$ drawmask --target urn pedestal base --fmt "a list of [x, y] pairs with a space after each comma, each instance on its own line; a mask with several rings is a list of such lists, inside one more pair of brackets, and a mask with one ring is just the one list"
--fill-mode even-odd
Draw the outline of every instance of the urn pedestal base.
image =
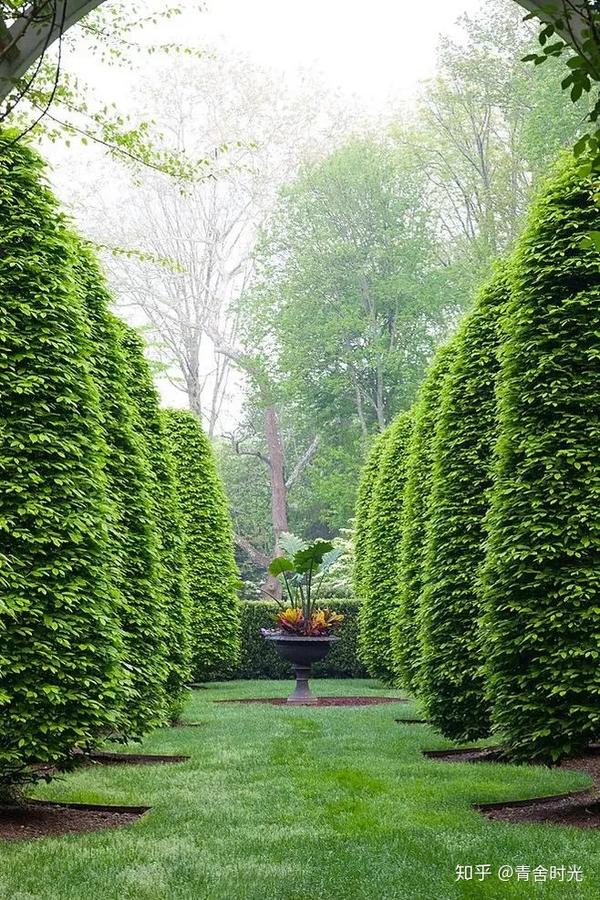
[[283, 658], [292, 663], [295, 670], [296, 680], [295, 689], [287, 700], [287, 704], [299, 706], [313, 706], [318, 704], [318, 698], [310, 691], [309, 682], [312, 664], [324, 658], [329, 651], [331, 644], [340, 639], [334, 636], [313, 637], [297, 636], [278, 633], [264, 635], [266, 639], [273, 641], [278, 654]]

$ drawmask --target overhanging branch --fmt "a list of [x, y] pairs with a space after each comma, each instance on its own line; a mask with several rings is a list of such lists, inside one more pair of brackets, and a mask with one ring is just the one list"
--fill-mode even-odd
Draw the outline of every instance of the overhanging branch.
[[89, 12], [98, 7], [105, 0], [53, 0], [47, 3], [34, 2], [8, 27], [4, 26], [0, 32], [0, 101], [4, 100], [13, 89], [16, 83], [48, 48], [63, 34]]

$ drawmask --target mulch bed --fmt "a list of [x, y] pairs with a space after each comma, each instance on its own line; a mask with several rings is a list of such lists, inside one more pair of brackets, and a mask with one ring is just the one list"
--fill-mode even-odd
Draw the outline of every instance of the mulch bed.
[[145, 765], [178, 763], [188, 761], [191, 757], [183, 755], [130, 754], [126, 753], [107, 751], [109, 752], [95, 752], [87, 755], [84, 765], [119, 765], [126, 764]]
[[429, 720], [416, 718], [396, 718], [394, 722], [401, 724], [412, 724], [410, 725], [419, 724], [430, 725], [431, 723]]
[[179, 720], [171, 723], [168, 727], [173, 728], [203, 727], [207, 723], [198, 721], [190, 722]]
[[69, 834], [80, 834], [128, 825], [140, 819], [151, 808], [143, 806], [136, 807], [57, 803], [35, 800], [28, 800], [22, 805], [0, 805], [0, 840], [13, 841], [28, 840], [45, 837], [57, 837]]
[[[592, 788], [560, 795], [540, 797], [523, 800], [493, 803], [475, 804], [474, 808], [491, 820], [513, 823], [540, 823], [562, 825], [583, 828], [600, 828], [600, 745], [592, 745], [586, 755], [564, 759], [559, 767], [588, 774], [594, 781]], [[468, 748], [460, 750], [425, 751], [424, 756], [444, 762], [506, 762], [499, 747], [489, 748]]]
[[[344, 707], [377, 705], [391, 703], [405, 703], [410, 702], [403, 698], [382, 697], [370, 696], [347, 696], [343, 697], [319, 697], [317, 703], [312, 707]], [[287, 704], [287, 698], [275, 698], [229, 699], [212, 701], [218, 703], [261, 704], [269, 704], [279, 706], [287, 706], [291, 708], [301, 704]]]

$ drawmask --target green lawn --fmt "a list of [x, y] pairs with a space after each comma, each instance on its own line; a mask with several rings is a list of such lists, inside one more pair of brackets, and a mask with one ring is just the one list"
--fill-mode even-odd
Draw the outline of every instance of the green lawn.
[[[291, 685], [280, 682], [235, 682], [195, 691], [185, 715], [206, 724], [199, 728], [166, 729], [153, 734], [143, 745], [147, 752], [190, 754], [190, 763], [152, 767], [107, 767], [81, 771], [37, 791], [40, 797], [85, 802], [148, 804], [154, 809], [131, 827], [86, 835], [0, 846], [0, 899], [5, 900], [170, 900], [356, 900], [363, 900], [532, 897], [600, 897], [600, 869], [598, 832], [540, 826], [513, 826], [487, 822], [469, 807], [472, 802], [558, 793], [589, 784], [582, 775], [536, 768], [491, 765], [445, 764], [423, 760], [420, 750], [450, 745], [427, 726], [398, 726], [393, 718], [418, 714], [412, 704], [356, 708], [289, 709], [264, 705], [221, 705], [210, 702], [216, 698], [285, 695]], [[495, 873], [500, 865], [557, 866], [581, 865], [584, 883], [500, 883]], [[367, 681], [319, 681], [321, 693], [390, 693]], [[455, 865], [491, 864], [493, 875], [482, 882], [455, 882]]]

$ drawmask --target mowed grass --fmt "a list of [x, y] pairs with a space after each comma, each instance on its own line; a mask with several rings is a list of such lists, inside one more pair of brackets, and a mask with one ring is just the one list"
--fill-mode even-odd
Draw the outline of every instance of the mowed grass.
[[[488, 822], [470, 808], [472, 803], [558, 793], [588, 786], [585, 776], [543, 768], [439, 763], [423, 759], [421, 749], [450, 746], [428, 726], [395, 724], [395, 717], [419, 715], [413, 704], [349, 708], [291, 709], [266, 705], [216, 704], [215, 699], [287, 695], [290, 682], [234, 682], [196, 689], [186, 711], [186, 719], [203, 722], [203, 727], [167, 729], [156, 732], [141, 745], [146, 752], [189, 754], [189, 763], [165, 766], [99, 767], [80, 771], [37, 791], [37, 796], [64, 801], [151, 805], [153, 810], [134, 826], [86, 835], [0, 845], [0, 899], [5, 900], [165, 900], [318, 900], [364, 900], [532, 897], [600, 897], [599, 832], [541, 826], [517, 826]], [[584, 883], [499, 882], [496, 873], [500, 866], [579, 866], [584, 870]], [[367, 681], [313, 681], [321, 694], [395, 694]], [[483, 881], [455, 882], [456, 865], [490, 864], [493, 874]]]

